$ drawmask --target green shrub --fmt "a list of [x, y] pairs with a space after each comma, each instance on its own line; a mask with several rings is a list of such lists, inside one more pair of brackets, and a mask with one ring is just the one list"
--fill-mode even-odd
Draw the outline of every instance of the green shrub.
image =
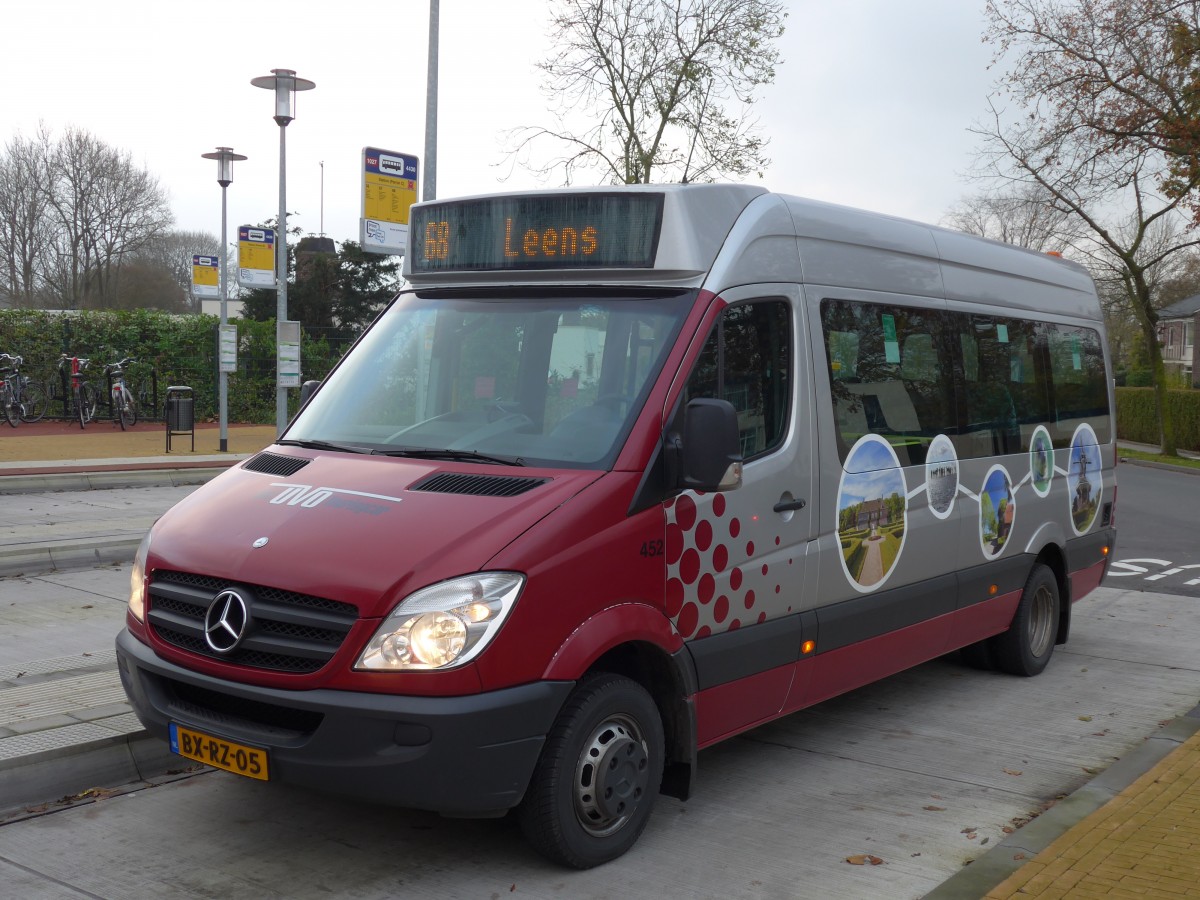
[[1130, 371], [1126, 374], [1125, 381], [1125, 385], [1129, 387], [1147, 387], [1153, 385], [1153, 374], [1151, 370], [1147, 369], [1135, 369]]
[[[1148, 444], [1157, 445], [1160, 439], [1155, 408], [1154, 391], [1150, 388], [1116, 388], [1116, 412], [1117, 434], [1120, 439]], [[1188, 450], [1200, 450], [1200, 390], [1167, 390], [1167, 402], [1174, 417], [1178, 448]]]
[[853, 546], [845, 556], [847, 569], [853, 578], [857, 579], [860, 573], [865, 560], [866, 548], [862, 540], [855, 540]]

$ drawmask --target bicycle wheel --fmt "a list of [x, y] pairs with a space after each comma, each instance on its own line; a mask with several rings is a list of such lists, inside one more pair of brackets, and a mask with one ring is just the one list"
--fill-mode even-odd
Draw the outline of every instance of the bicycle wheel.
[[12, 402], [12, 397], [7, 382], [0, 390], [0, 406], [2, 406], [5, 419], [11, 427], [16, 428], [19, 420], [19, 409], [16, 404]]
[[120, 425], [122, 430], [126, 430], [136, 422], [136, 414], [132, 405], [132, 399], [126, 389], [120, 389], [114, 392], [114, 406], [113, 415]]
[[31, 382], [26, 385], [22, 405], [21, 419], [27, 423], [33, 423], [42, 419], [48, 409], [49, 399], [46, 389], [39, 383]]
[[96, 408], [96, 392], [92, 385], [85, 383], [79, 387], [76, 398], [77, 413], [81, 426], [84, 427], [94, 416]]
[[122, 418], [126, 422], [128, 427], [132, 427], [137, 423], [138, 415], [138, 408], [132, 394], [127, 388], [123, 388], [123, 393], [124, 401], [122, 413]]

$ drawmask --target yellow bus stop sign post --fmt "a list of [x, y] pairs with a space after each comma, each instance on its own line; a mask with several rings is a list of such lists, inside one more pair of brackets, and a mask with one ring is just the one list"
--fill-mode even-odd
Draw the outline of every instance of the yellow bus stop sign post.
[[363, 185], [362, 200], [362, 217], [360, 221], [360, 244], [366, 252], [403, 255], [407, 240], [410, 206], [417, 201], [418, 158], [412, 155], [365, 146], [362, 156]]
[[239, 227], [237, 283], [242, 287], [277, 289], [275, 271], [275, 231], [270, 229], [244, 225]]
[[219, 280], [219, 262], [217, 256], [192, 255], [192, 294], [195, 299], [220, 299]]

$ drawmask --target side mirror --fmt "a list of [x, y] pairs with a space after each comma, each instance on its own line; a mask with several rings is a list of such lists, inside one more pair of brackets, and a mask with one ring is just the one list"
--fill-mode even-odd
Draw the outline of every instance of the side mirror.
[[690, 401], [684, 412], [682, 435], [673, 436], [679, 464], [675, 487], [700, 491], [728, 491], [740, 487], [742, 479], [742, 460], [737, 413], [728, 401], [709, 398], [698, 398]]
[[319, 380], [308, 380], [302, 383], [300, 393], [300, 407], [303, 407], [321, 384]]

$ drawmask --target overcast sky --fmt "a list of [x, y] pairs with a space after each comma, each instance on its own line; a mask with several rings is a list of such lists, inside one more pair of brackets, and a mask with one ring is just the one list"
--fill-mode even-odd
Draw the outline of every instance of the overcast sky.
[[[361, 203], [361, 150], [367, 145], [423, 156], [428, 0], [394, 0], [380, 3], [126, 0], [57, 0], [7, 7], [0, 62], [0, 139], [33, 135], [41, 121], [58, 135], [68, 124], [82, 127], [113, 147], [127, 150], [167, 188], [177, 228], [220, 233], [220, 196], [215, 163], [200, 156], [224, 144], [250, 158], [236, 166], [228, 195], [230, 236], [238, 224], [258, 223], [278, 212], [279, 139], [270, 92], [251, 86], [250, 79], [286, 67], [317, 83], [315, 90], [297, 95], [296, 119], [287, 129], [287, 207], [305, 233], [321, 231], [323, 161], [324, 233], [337, 240], [358, 238]], [[762, 182], [769, 189], [935, 222], [972, 187], [963, 181], [976, 142], [966, 129], [983, 116], [991, 81], [988, 46], [981, 44], [983, 0], [791, 0], [776, 79], [756, 106], [772, 162]], [[445, 197], [539, 186], [531, 174], [507, 161], [505, 131], [517, 125], [552, 125], [534, 64], [548, 53], [544, 0], [441, 0], [437, 196]]]

